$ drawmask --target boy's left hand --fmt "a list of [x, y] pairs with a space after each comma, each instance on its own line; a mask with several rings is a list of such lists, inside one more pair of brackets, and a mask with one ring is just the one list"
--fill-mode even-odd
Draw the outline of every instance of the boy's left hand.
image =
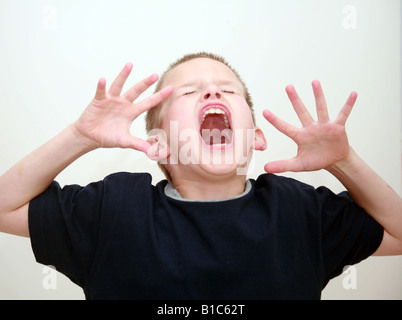
[[314, 171], [322, 169], [328, 169], [340, 161], [345, 160], [349, 155], [350, 149], [345, 128], [346, 121], [351, 112], [357, 98], [357, 93], [353, 91], [335, 121], [330, 121], [324, 95], [319, 81], [313, 81], [312, 85], [315, 97], [318, 118], [315, 122], [299, 97], [294, 87], [290, 85], [286, 87], [286, 91], [291, 102], [302, 124], [302, 128], [297, 128], [280, 119], [268, 110], [263, 112], [265, 118], [278, 130], [292, 139], [298, 146], [298, 150], [297, 154], [293, 159], [270, 162], [265, 165], [265, 171], [272, 173], [279, 173], [287, 171], [292, 171], [296, 172], [305, 171]]

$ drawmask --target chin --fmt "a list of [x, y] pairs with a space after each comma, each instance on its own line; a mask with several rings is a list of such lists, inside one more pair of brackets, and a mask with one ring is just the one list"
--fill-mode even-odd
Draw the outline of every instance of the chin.
[[247, 171], [247, 167], [248, 163], [247, 159], [234, 155], [233, 148], [229, 148], [227, 146], [224, 148], [214, 148], [213, 150], [209, 148], [204, 148], [202, 151], [202, 155], [201, 160], [199, 165], [202, 170], [203, 171], [212, 175], [218, 176], [220, 177], [225, 176], [242, 175], [242, 171], [243, 172]]
[[200, 167], [202, 171], [207, 173], [216, 177], [231, 176], [236, 175], [238, 166], [233, 164], [201, 164]]

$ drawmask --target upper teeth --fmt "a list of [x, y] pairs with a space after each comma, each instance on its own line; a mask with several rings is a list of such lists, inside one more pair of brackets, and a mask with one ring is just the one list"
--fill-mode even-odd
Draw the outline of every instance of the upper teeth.
[[224, 120], [226, 127], [230, 128], [229, 127], [229, 122], [226, 114], [222, 109], [216, 108], [210, 108], [204, 112], [202, 119], [201, 124], [203, 123], [205, 119], [208, 114], [223, 114], [224, 116]]

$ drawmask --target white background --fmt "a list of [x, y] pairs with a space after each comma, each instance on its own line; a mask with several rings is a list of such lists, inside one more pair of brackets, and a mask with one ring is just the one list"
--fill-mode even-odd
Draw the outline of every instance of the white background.
[[[262, 116], [262, 110], [268, 108], [294, 125], [300, 125], [284, 90], [287, 84], [293, 84], [313, 114], [315, 110], [311, 81], [317, 79], [321, 80], [332, 117], [337, 114], [352, 90], [358, 91], [359, 98], [347, 124], [350, 142], [360, 156], [400, 194], [401, 184], [401, 0], [220, 0], [188, 1], [58, 0], [0, 0], [0, 145], [1, 151], [0, 174], [77, 118], [93, 96], [98, 78], [104, 76], [110, 83], [126, 62], [134, 62], [133, 74], [128, 81], [127, 87], [154, 72], [161, 74], [169, 64], [186, 53], [209, 51], [223, 55], [239, 72], [248, 86], [254, 100], [258, 125], [263, 129], [268, 141], [268, 149], [255, 155], [255, 161], [249, 176], [255, 177], [262, 173], [264, 164], [272, 160], [292, 157], [296, 150], [294, 143], [271, 127]], [[43, 285], [46, 275], [42, 265], [36, 264], [28, 239], [0, 234], [0, 299], [84, 299], [83, 291], [61, 274], [56, 275], [56, 289], [46, 289]], [[347, 275], [342, 275], [331, 282], [323, 292], [323, 299], [402, 299], [402, 257], [370, 258], [357, 266], [357, 289], [346, 290], [341, 283]], [[135, 150], [97, 150], [81, 158], [56, 178], [62, 184], [84, 184], [102, 179], [107, 174], [119, 171], [144, 171], [152, 173], [155, 183], [164, 178], [156, 166]], [[336, 192], [343, 190], [342, 186], [326, 172], [287, 174], [315, 186], [326, 185]], [[132, 133], [145, 137], [144, 123], [142, 117], [133, 124]]]

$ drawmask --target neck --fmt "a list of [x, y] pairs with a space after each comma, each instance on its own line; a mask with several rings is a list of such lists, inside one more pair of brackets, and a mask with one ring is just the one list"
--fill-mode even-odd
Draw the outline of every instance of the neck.
[[246, 176], [242, 175], [235, 175], [235, 176], [223, 178], [221, 177], [215, 177], [215, 179], [187, 179], [183, 177], [176, 177], [174, 180], [174, 186], [183, 198], [193, 200], [221, 200], [237, 196], [244, 192], [246, 183]]

